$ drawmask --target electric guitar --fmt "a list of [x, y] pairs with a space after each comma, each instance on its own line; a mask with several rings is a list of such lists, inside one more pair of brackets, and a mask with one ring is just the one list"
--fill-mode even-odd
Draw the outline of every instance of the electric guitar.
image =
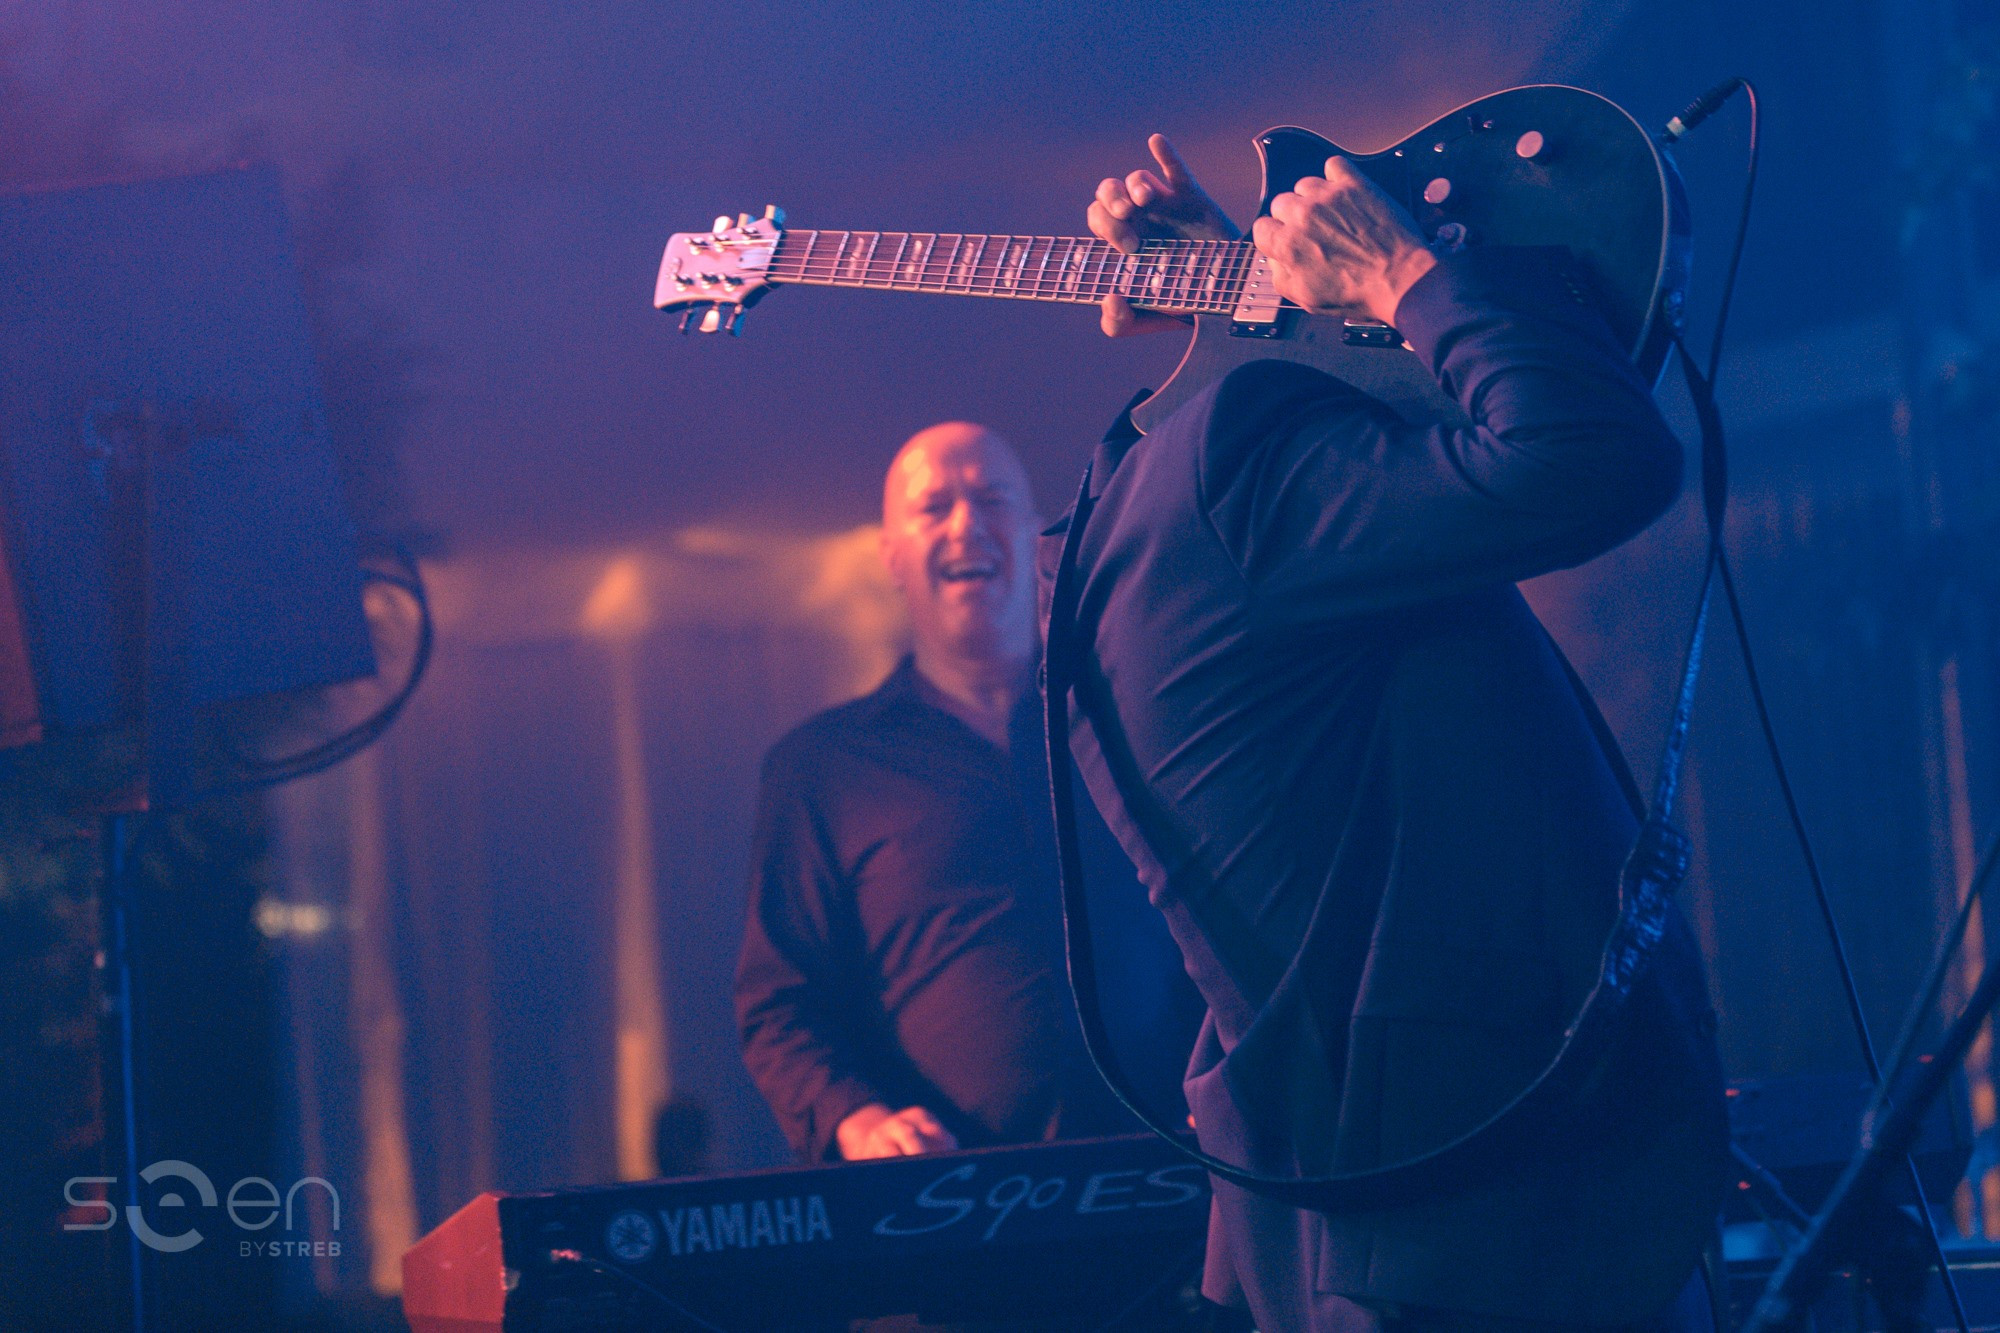
[[[1143, 431], [1243, 361], [1273, 357], [1308, 363], [1356, 386], [1415, 422], [1462, 422], [1464, 416], [1394, 329], [1376, 322], [1310, 314], [1277, 296], [1267, 261], [1249, 241], [1148, 240], [1130, 256], [1095, 238], [785, 229], [783, 212], [772, 205], [760, 217], [718, 218], [711, 232], [676, 234], [668, 243], [656, 283], [655, 308], [683, 311], [682, 329], [738, 332], [745, 310], [777, 285], [798, 284], [1087, 304], [1118, 292], [1138, 307], [1190, 313], [1195, 332], [1173, 377], [1132, 415]], [[1680, 325], [1692, 242], [1685, 197], [1670, 156], [1628, 113], [1595, 93], [1552, 84], [1501, 91], [1465, 105], [1379, 153], [1354, 154], [1303, 128], [1275, 127], [1255, 141], [1264, 167], [1260, 213], [1300, 178], [1322, 174], [1327, 157], [1343, 156], [1407, 210], [1428, 242], [1445, 250], [1482, 245], [1566, 246], [1580, 262], [1612, 329], [1650, 380], [1657, 377]]]

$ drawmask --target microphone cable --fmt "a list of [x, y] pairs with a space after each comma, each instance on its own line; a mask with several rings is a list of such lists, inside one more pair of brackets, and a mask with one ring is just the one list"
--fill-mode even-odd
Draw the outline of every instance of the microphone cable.
[[[1732, 567], [1723, 543], [1721, 504], [1713, 503], [1705, 510], [1709, 523], [1708, 571], [1702, 580], [1705, 599], [1711, 576], [1718, 576], [1729, 612], [1755, 714], [1787, 814], [1827, 936], [1852, 1027], [1878, 1098], [1886, 1085], [1844, 941], [1817, 856], [1802, 815], [1766, 701]], [[1661, 139], [1670, 145], [1709, 118], [1738, 91], [1744, 92], [1749, 112], [1746, 174], [1738, 221], [1705, 365], [1698, 376], [1683, 344], [1682, 361], [1706, 437], [1711, 423], [1715, 426], [1714, 448], [1703, 447], [1703, 487], [1710, 496], [1726, 496], [1726, 461], [1713, 394], [1735, 283], [1745, 245], [1759, 163], [1761, 116], [1756, 90], [1749, 80], [1736, 76], [1708, 90], [1668, 122]], [[1970, 1333], [1970, 1320], [1949, 1264], [1929, 1201], [1913, 1159], [1905, 1158], [1906, 1174], [1937, 1272], [1952, 1305], [1959, 1333]]]

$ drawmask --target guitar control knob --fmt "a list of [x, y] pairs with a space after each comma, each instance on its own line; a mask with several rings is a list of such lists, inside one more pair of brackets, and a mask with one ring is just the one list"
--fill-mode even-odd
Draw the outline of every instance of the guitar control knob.
[[1425, 187], [1422, 197], [1426, 203], [1435, 206], [1443, 205], [1450, 196], [1453, 188], [1451, 183], [1447, 178], [1439, 177], [1431, 180]]
[[1542, 132], [1531, 130], [1519, 136], [1515, 146], [1516, 155], [1525, 160], [1533, 161], [1541, 158], [1547, 148]]

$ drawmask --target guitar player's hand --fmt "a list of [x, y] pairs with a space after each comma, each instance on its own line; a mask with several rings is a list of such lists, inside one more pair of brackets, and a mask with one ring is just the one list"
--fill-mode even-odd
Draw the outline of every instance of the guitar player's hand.
[[[1135, 254], [1144, 239], [1234, 240], [1241, 236], [1237, 228], [1198, 184], [1166, 136], [1155, 133], [1147, 143], [1160, 171], [1140, 169], [1122, 178], [1108, 177], [1101, 182], [1086, 215], [1090, 231], [1123, 253]], [[1100, 323], [1108, 337], [1186, 326], [1183, 321], [1168, 313], [1135, 310], [1125, 298], [1113, 294], [1104, 299]]]
[[1345, 159], [1329, 158], [1325, 176], [1301, 179], [1291, 191], [1273, 197], [1268, 215], [1255, 220], [1252, 233], [1258, 250], [1271, 259], [1275, 290], [1294, 303], [1314, 312], [1362, 315], [1391, 325], [1403, 294], [1437, 262], [1403, 210]]

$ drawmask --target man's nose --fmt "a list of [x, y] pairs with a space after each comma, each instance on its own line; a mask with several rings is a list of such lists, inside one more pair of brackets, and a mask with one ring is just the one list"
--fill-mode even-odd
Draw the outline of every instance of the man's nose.
[[964, 537], [974, 532], [978, 526], [978, 518], [975, 506], [968, 501], [962, 500], [954, 505], [947, 518], [947, 530], [949, 535], [955, 539]]

